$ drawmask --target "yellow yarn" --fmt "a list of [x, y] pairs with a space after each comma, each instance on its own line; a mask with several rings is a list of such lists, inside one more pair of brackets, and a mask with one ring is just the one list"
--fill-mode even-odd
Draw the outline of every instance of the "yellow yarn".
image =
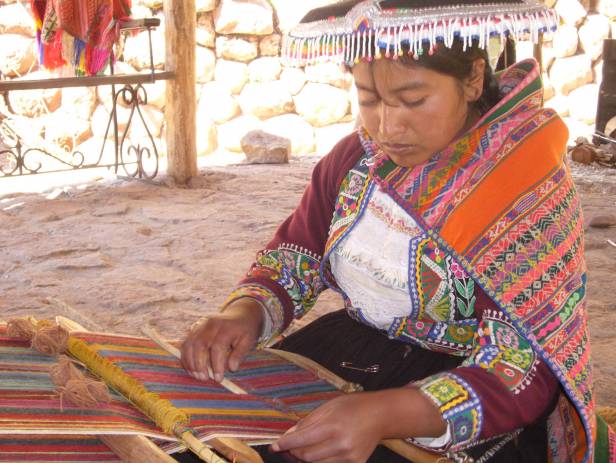
[[91, 372], [103, 379], [106, 383], [133, 403], [165, 432], [169, 434], [181, 433], [189, 423], [188, 415], [174, 406], [170, 401], [161, 398], [158, 394], [150, 392], [138, 381], [125, 373], [117, 366], [100, 355], [85, 342], [70, 336], [68, 344], [68, 350], [73, 356], [86, 365]]

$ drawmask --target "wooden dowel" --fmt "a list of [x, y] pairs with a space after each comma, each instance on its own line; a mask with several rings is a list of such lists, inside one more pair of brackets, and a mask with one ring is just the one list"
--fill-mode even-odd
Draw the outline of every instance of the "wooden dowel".
[[105, 443], [117, 456], [121, 458], [123, 462], [130, 463], [176, 463], [176, 460], [158, 447], [148, 439], [142, 436], [126, 435], [127, 436], [109, 435], [96, 436]]
[[[214, 438], [207, 441], [212, 447], [217, 451], [232, 461], [239, 463], [263, 463], [259, 454], [249, 446], [240, 440], [235, 438]], [[158, 332], [149, 324], [142, 328], [142, 332], [160, 347], [171, 355], [179, 359], [181, 358], [181, 353], [179, 349], [162, 338]], [[228, 379], [224, 379], [219, 383], [232, 393], [239, 395], [245, 395], [247, 392]], [[210, 377], [214, 377], [210, 368], [209, 373]]]
[[[125, 462], [130, 463], [176, 463], [174, 459], [144, 436], [99, 435], [98, 437]], [[88, 332], [85, 328], [78, 323], [65, 317], [57, 316], [56, 322], [69, 331], [77, 331]]]

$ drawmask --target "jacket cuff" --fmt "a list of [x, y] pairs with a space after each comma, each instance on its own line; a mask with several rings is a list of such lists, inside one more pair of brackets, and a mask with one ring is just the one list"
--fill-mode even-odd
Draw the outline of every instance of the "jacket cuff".
[[482, 405], [478, 395], [469, 383], [453, 373], [446, 372], [431, 376], [413, 384], [437, 406], [447, 424], [451, 434], [451, 440], [443, 450], [450, 450], [457, 451], [473, 445], [479, 438], [483, 425], [483, 416]]
[[271, 339], [281, 334], [289, 324], [285, 315], [283, 304], [278, 296], [271, 289], [264, 285], [252, 283], [247, 283], [240, 285], [233, 290], [223, 305], [222, 311], [233, 302], [242, 298], [249, 298], [255, 300], [261, 307], [264, 312], [264, 320], [262, 332], [258, 342], [258, 346], [263, 346], [268, 343]]

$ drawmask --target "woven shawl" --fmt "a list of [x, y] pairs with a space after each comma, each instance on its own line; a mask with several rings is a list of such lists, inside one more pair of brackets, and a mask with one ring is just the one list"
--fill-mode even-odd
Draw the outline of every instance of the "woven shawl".
[[[512, 67], [500, 76], [501, 88], [508, 90], [504, 99], [478, 122], [475, 127], [425, 164], [412, 169], [395, 166], [364, 133], [363, 146], [372, 158], [371, 175], [381, 188], [393, 197], [441, 247], [452, 255], [511, 319], [558, 378], [566, 393], [549, 420], [550, 454], [553, 461], [593, 461], [593, 446], [596, 429], [585, 305], [585, 264], [583, 254], [583, 224], [580, 202], [565, 160], [567, 128], [555, 112], [542, 108], [542, 88], [538, 66], [533, 59]], [[335, 246], [336, 237], [331, 235], [328, 248]]]
[[95, 75], [104, 69], [111, 55], [112, 47], [119, 37], [119, 20], [130, 17], [131, 0], [30, 0], [32, 12], [35, 19], [40, 62], [45, 68], [52, 69], [67, 66], [74, 69], [77, 75]]

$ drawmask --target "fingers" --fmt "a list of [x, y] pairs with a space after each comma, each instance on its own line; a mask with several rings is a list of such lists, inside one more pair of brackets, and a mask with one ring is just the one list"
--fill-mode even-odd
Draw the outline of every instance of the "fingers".
[[247, 330], [244, 324], [221, 315], [212, 317], [198, 325], [191, 331], [181, 347], [181, 363], [191, 376], [203, 381], [211, 377], [219, 382], [223, 380], [226, 368], [235, 371], [246, 354], [255, 344], [256, 340], [252, 330]]
[[248, 336], [241, 336], [233, 349], [228, 360], [228, 366], [231, 371], [235, 371], [238, 369], [241, 362], [248, 352], [253, 346], [253, 340]]

